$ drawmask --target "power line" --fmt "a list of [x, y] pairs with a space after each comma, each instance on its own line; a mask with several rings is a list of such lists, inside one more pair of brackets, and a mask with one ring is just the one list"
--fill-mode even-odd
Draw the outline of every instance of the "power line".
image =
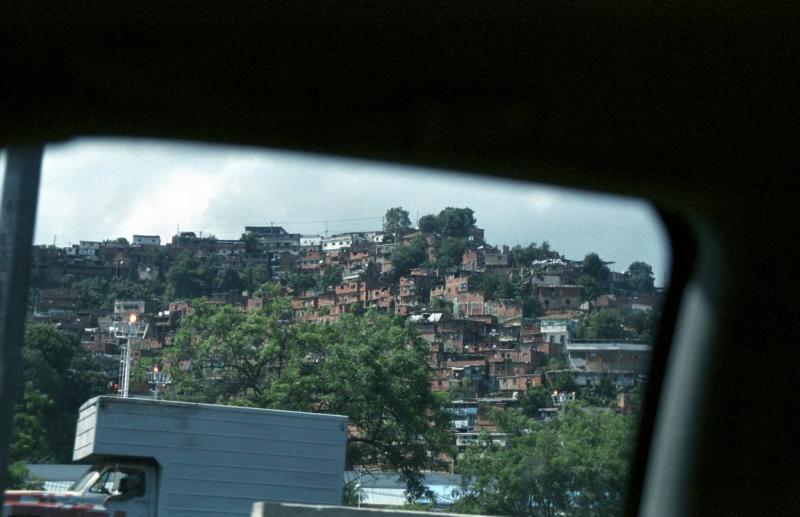
[[[381, 220], [384, 216], [377, 216], [375, 217], [368, 217], [344, 219], [332, 219], [312, 221], [270, 221], [269, 225], [282, 225], [305, 224], [323, 224], [332, 223], [355, 222], [362, 221]], [[233, 227], [242, 228], [246, 226], [257, 226], [265, 223], [262, 222], [258, 223], [213, 223], [209, 225], [203, 225], [203, 226], [215, 228], [231, 228]]]
[[375, 220], [382, 219], [383, 216], [378, 216], [374, 217], [367, 217], [359, 218], [343, 219], [333, 220], [331, 219], [315, 221], [292, 221], [276, 222], [271, 224], [283, 224], [287, 225], [292, 224], [315, 224], [330, 223], [351, 222], [362, 221]]

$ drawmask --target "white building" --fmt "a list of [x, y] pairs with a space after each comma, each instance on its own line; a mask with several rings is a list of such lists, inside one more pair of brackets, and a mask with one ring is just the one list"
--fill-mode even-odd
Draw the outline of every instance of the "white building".
[[370, 242], [379, 244], [382, 243], [386, 232], [380, 231], [371, 231], [369, 232], [365, 232], [364, 235], [365, 239]]
[[300, 247], [320, 247], [322, 243], [323, 237], [319, 235], [301, 235], [300, 240]]
[[321, 243], [323, 251], [333, 251], [345, 248], [350, 248], [355, 244], [366, 243], [366, 239], [363, 235], [356, 233], [347, 233], [345, 234], [339, 234], [321, 239]]
[[569, 319], [540, 319], [540, 327], [544, 340], [550, 343], [560, 343], [564, 344], [569, 342], [571, 333], [576, 330], [576, 321]]

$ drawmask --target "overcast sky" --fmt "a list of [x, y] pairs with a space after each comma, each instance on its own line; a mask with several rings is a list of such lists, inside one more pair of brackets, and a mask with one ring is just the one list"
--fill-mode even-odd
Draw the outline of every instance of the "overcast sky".
[[475, 178], [430, 170], [319, 156], [231, 147], [104, 139], [100, 140], [78, 140], [71, 143], [48, 146], [45, 155], [35, 238], [37, 244], [67, 245], [82, 240], [99, 240], [136, 234], [158, 234], [165, 243], [178, 230], [211, 233], [220, 238], [239, 238], [245, 225], [276, 223], [292, 233], [318, 234], [381, 229], [381, 217], [389, 207], [403, 206], [416, 224], [416, 218], [448, 206], [473, 208], [489, 243], [514, 245], [545, 241], [569, 258], [577, 259], [594, 250], [605, 260], [614, 261], [613, 270], [624, 271], [632, 261], [643, 260], [653, 265], [657, 285], [663, 285], [669, 266], [669, 250], [664, 231], [653, 210], [644, 202], [524, 183]]

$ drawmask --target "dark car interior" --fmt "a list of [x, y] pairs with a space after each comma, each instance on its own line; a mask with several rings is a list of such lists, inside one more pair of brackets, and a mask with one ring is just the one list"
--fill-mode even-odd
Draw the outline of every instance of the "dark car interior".
[[3, 9], [0, 32], [3, 85], [0, 146], [9, 150], [0, 231], [1, 385], [0, 469], [5, 472], [11, 416], [17, 389], [19, 355], [42, 144], [84, 136], [146, 137], [246, 145], [376, 159], [630, 195], [650, 200], [661, 213], [671, 236], [673, 270], [656, 346], [627, 503], [628, 515], [797, 515], [800, 511], [797, 408], [798, 310], [798, 159], [800, 46], [797, 11], [779, 3], [711, 2], [542, 2], [200, 2], [26, 3]]

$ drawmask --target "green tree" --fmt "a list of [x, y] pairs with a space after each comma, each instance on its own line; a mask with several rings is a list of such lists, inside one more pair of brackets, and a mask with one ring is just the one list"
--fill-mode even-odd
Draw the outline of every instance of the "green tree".
[[538, 245], [534, 242], [525, 247], [518, 245], [513, 247], [511, 251], [513, 262], [516, 266], [530, 266], [534, 260], [540, 260], [556, 258], [560, 258], [559, 254], [551, 249], [548, 241], [544, 241], [541, 245]]
[[99, 277], [90, 277], [78, 280], [72, 283], [71, 287], [74, 289], [80, 289], [84, 294], [84, 307], [94, 309], [108, 309], [107, 301], [109, 297], [108, 279]]
[[577, 283], [583, 287], [583, 293], [584, 299], [593, 300], [598, 296], [608, 292], [611, 278], [611, 271], [602, 260], [597, 253], [590, 253], [585, 256], [582, 267], [582, 273]]
[[222, 267], [218, 269], [213, 281], [213, 289], [216, 291], [240, 291], [244, 290], [246, 283], [240, 274], [233, 267]]
[[321, 274], [318, 286], [320, 291], [327, 291], [333, 286], [342, 282], [343, 276], [343, 270], [341, 266], [336, 265], [326, 268]]
[[432, 214], [428, 214], [421, 217], [418, 222], [419, 230], [426, 233], [437, 233], [440, 231], [440, 227], [439, 220], [437, 216]]
[[308, 327], [302, 335], [301, 355], [289, 364], [286, 375], [265, 394], [265, 406], [292, 409], [316, 408], [321, 411], [348, 415], [353, 429], [348, 443], [347, 468], [369, 467], [397, 471], [413, 498], [424, 494], [421, 471], [443, 467], [438, 455], [450, 449], [449, 421], [442, 408], [443, 399], [429, 390], [433, 371], [428, 366], [429, 347], [411, 324], [376, 312], [370, 312], [362, 317], [347, 315], [331, 325]]
[[557, 373], [552, 377], [551, 387], [558, 392], [572, 392], [577, 390], [577, 386], [574, 379], [574, 375], [570, 372], [562, 371]]
[[583, 339], [629, 339], [635, 337], [631, 331], [625, 326], [626, 320], [624, 311], [619, 309], [611, 308], [596, 311], [585, 317], [579, 324], [577, 335]]
[[191, 314], [182, 320], [174, 346], [166, 352], [173, 381], [169, 396], [181, 399], [293, 410], [314, 411], [349, 415], [351, 426], [348, 441], [347, 468], [372, 468], [395, 470], [404, 479], [411, 495], [423, 494], [422, 471], [440, 466], [439, 455], [449, 449], [449, 422], [442, 409], [442, 399], [430, 391], [432, 372], [427, 362], [429, 347], [412, 325], [398, 319], [372, 312], [362, 317], [347, 315], [328, 325], [310, 325], [291, 322], [288, 316], [289, 305], [286, 299], [275, 297], [261, 310], [245, 314], [236, 308], [211, 306], [200, 301], [195, 303]]
[[[315, 278], [313, 274], [301, 271], [290, 271], [283, 275], [282, 281], [296, 293], [319, 286], [319, 279]], [[332, 278], [328, 280], [334, 280]]]
[[521, 407], [524, 413], [530, 418], [534, 418], [538, 417], [539, 409], [551, 407], [552, 403], [549, 390], [545, 387], [540, 385], [536, 385], [527, 389], [521, 403]]
[[168, 297], [173, 299], [180, 298], [192, 298], [208, 294], [213, 278], [206, 264], [198, 258], [188, 251], [184, 251], [177, 258], [171, 266], [166, 276], [167, 282], [167, 293]]
[[258, 252], [258, 244], [259, 246], [258, 238], [255, 234], [246, 232], [241, 235], [240, 240], [245, 243], [245, 253], [249, 254], [253, 254]]
[[624, 490], [632, 448], [633, 418], [608, 412], [588, 411], [572, 407], [561, 417], [544, 422], [528, 421], [521, 433], [519, 419], [504, 419], [513, 421], [512, 431], [517, 431], [508, 447], [493, 444], [487, 435], [468, 451], [459, 466], [463, 484], [463, 495], [454, 506], [454, 510], [475, 513], [542, 516], [569, 515], [611, 515], [622, 513]]
[[12, 490], [43, 490], [43, 483], [39, 480], [31, 476], [29, 471], [26, 466], [24, 461], [11, 462], [8, 468], [8, 488]]
[[465, 238], [448, 238], [443, 241], [440, 247], [437, 251], [437, 257], [436, 266], [443, 269], [461, 266], [463, 255], [467, 248], [468, 242]]
[[78, 407], [90, 397], [107, 392], [110, 379], [94, 359], [79, 352], [77, 339], [46, 324], [31, 324], [26, 329], [22, 353], [24, 390], [16, 411], [13, 441], [16, 452], [15, 460], [31, 462], [50, 462], [61, 463], [70, 461]]
[[248, 264], [243, 270], [241, 275], [247, 290], [252, 293], [264, 284], [270, 281], [269, 271], [266, 265], [262, 264]]
[[14, 414], [10, 456], [11, 462], [44, 463], [53, 461], [56, 454], [48, 438], [50, 434], [46, 426], [55, 404], [48, 396], [36, 388], [32, 382], [28, 381], [23, 386], [22, 400], [16, 405]]
[[409, 218], [409, 212], [400, 207], [394, 207], [387, 210], [384, 217], [384, 232], [391, 234], [402, 233], [411, 227], [411, 222]]
[[408, 274], [410, 270], [421, 266], [427, 259], [427, 245], [425, 239], [420, 236], [416, 236], [410, 244], [395, 247], [391, 254], [392, 273], [395, 278]]
[[655, 291], [654, 284], [654, 277], [652, 267], [644, 262], [638, 261], [631, 264], [625, 274], [625, 281], [629, 290], [629, 294], [639, 296], [650, 295]]
[[289, 320], [291, 308], [287, 298], [268, 297], [263, 309], [245, 313], [233, 305], [215, 306], [201, 299], [192, 302], [192, 311], [183, 318], [173, 346], [165, 351], [164, 358], [169, 365], [172, 382], [171, 392], [180, 399], [217, 403], [236, 403], [254, 406], [272, 375], [280, 376], [292, 338], [293, 327], [282, 323]]
[[438, 214], [439, 231], [444, 235], [452, 237], [468, 237], [471, 230], [475, 228], [476, 220], [473, 209], [467, 208], [461, 208], [447, 207]]
[[492, 272], [486, 274], [481, 277], [479, 285], [487, 300], [502, 299], [521, 299], [521, 294], [512, 280], [505, 274], [498, 272]]

